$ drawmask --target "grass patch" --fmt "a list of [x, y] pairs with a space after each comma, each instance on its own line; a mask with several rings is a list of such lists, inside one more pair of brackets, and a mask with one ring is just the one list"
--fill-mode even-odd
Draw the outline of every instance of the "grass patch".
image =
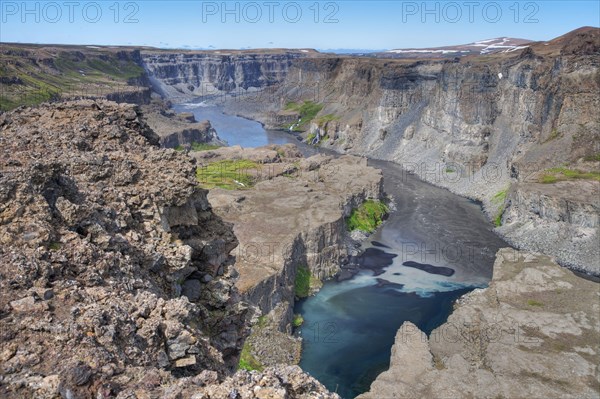
[[48, 249], [52, 251], [56, 251], [61, 249], [61, 243], [59, 242], [50, 242], [48, 245]]
[[[0, 54], [1, 76], [12, 80], [15, 84], [3, 84], [0, 99], [0, 110], [9, 110], [22, 105], [31, 106], [54, 99], [77, 96], [84, 97], [104, 97], [109, 94], [124, 92], [134, 92], [140, 88], [134, 86], [137, 80], [145, 74], [144, 69], [138, 65], [130, 53], [99, 50], [62, 51], [42, 50], [21, 45], [4, 46]], [[39, 62], [41, 53], [43, 62]]]
[[174, 148], [175, 151], [180, 151], [178, 152], [184, 151], [185, 148], [181, 145], [178, 145], [175, 147]]
[[215, 145], [204, 143], [200, 143], [192, 142], [191, 145], [191, 150], [194, 151], [203, 151], [214, 150], [222, 147], [219, 145]]
[[301, 327], [304, 322], [303, 316], [299, 314], [295, 314], [292, 321], [292, 325], [296, 328]]
[[546, 184], [550, 184], [555, 183], [559, 180], [554, 176], [552, 175], [547, 175], [545, 174], [539, 179], [540, 183]]
[[502, 224], [502, 217], [504, 213], [505, 208], [504, 206], [509, 188], [507, 188], [497, 193], [492, 197], [491, 201], [494, 205], [501, 206], [496, 216], [494, 217], [493, 222], [495, 227], [500, 227]]
[[495, 227], [499, 227], [502, 225], [502, 221], [503, 211], [500, 211], [496, 216], [493, 221]]
[[247, 341], [243, 346], [238, 366], [238, 369], [241, 369], [249, 371], [261, 371], [265, 368], [251, 353], [252, 349], [251, 345]]
[[389, 208], [385, 204], [380, 201], [371, 200], [367, 200], [360, 206], [352, 211], [351, 215], [346, 220], [348, 231], [360, 230], [369, 233], [373, 232], [383, 221], [384, 216], [389, 212]]
[[[307, 135], [306, 142], [307, 143], [312, 145], [313, 142], [317, 135], [316, 133], [310, 133]], [[314, 146], [318, 146], [320, 145], [322, 141], [330, 139], [328, 135], [326, 135], [321, 137], [320, 138], [314, 145]]]
[[309, 296], [312, 288], [318, 287], [322, 286], [322, 282], [318, 278], [314, 276], [306, 266], [299, 266], [296, 273], [296, 277], [294, 283], [294, 292], [296, 297], [300, 298], [304, 298]]
[[589, 155], [585, 157], [584, 156], [584, 161], [591, 162], [600, 162], [600, 153], [598, 153], [594, 155]]
[[508, 187], [507, 189], [501, 191], [496, 194], [492, 197], [492, 202], [495, 204], [501, 204], [505, 202], [508, 191]]
[[305, 101], [302, 103], [292, 102], [288, 102], [285, 107], [285, 110], [289, 110], [297, 112], [300, 116], [300, 120], [291, 124], [284, 126], [284, 128], [288, 129], [294, 126], [293, 131], [303, 131], [306, 125], [315, 118], [318, 113], [322, 110], [323, 106], [322, 104], [319, 104], [312, 101]]
[[255, 179], [251, 172], [253, 170], [260, 170], [261, 166], [256, 162], [245, 159], [240, 160], [223, 160], [214, 162], [204, 166], [198, 167], [196, 175], [198, 180], [203, 187], [209, 189], [217, 187], [231, 190], [249, 188], [253, 186]]
[[562, 136], [558, 131], [557, 129], [553, 129], [550, 134], [549, 137], [542, 143], [546, 143], [554, 140]]
[[334, 114], [327, 114], [322, 116], [321, 116], [315, 120], [315, 121], [319, 127], [323, 127], [324, 126], [329, 122], [339, 119], [339, 117]]
[[264, 328], [267, 324], [268, 320], [266, 315], [261, 315], [263, 316], [259, 316], [258, 319], [257, 326], [260, 328]]
[[540, 183], [548, 184], [557, 182], [557, 181], [580, 180], [591, 180], [600, 181], [600, 172], [595, 171], [589, 172], [584, 172], [579, 170], [564, 168], [566, 167], [559, 167], [546, 170], [539, 180]]
[[527, 304], [530, 306], [543, 307], [544, 305], [543, 303], [532, 299], [531, 299], [527, 301]]
[[303, 298], [308, 296], [310, 291], [310, 280], [311, 274], [309, 268], [302, 266], [298, 267], [294, 284], [294, 290], [296, 297]]

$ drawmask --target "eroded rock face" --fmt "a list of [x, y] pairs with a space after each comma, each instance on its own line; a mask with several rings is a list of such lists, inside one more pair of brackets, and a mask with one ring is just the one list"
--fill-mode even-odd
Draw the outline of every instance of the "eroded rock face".
[[559, 257], [562, 263], [577, 270], [598, 275], [600, 271], [600, 239], [598, 232], [600, 213], [600, 181], [563, 181], [552, 184], [542, 184], [530, 181], [514, 185], [508, 197], [507, 208], [502, 217], [502, 226], [497, 230], [513, 245], [523, 242], [540, 253], [552, 253]]
[[221, 140], [209, 121], [196, 121], [193, 114], [186, 113], [178, 114], [168, 108], [169, 103], [158, 103], [154, 103], [142, 107], [145, 120], [149, 126], [160, 138], [160, 145], [166, 148], [190, 147], [193, 143], [221, 146], [227, 144]]
[[[8, 398], [59, 398], [189, 397], [208, 384], [218, 384], [220, 378], [230, 374], [237, 365], [240, 347], [247, 333], [246, 308], [234, 285], [231, 250], [238, 244], [229, 225], [213, 214], [204, 191], [197, 186], [194, 161], [180, 152], [158, 148], [158, 137], [146, 126], [135, 106], [109, 102], [79, 101], [18, 109], [0, 116], [0, 339], [0, 396]], [[292, 369], [298, 387], [315, 382]], [[277, 374], [287, 379], [288, 372]]]
[[[164, 52], [145, 52], [143, 58], [144, 64], [155, 90], [168, 98], [188, 98], [234, 91], [239, 94], [267, 87], [280, 82], [284, 79], [293, 60], [308, 55], [295, 49], [284, 51], [274, 51], [270, 53], [246, 51], [193, 52], [172, 53]], [[316, 54], [313, 50], [310, 54]]]
[[502, 248], [498, 253], [490, 288], [476, 290], [460, 299], [447, 322], [432, 332], [429, 338], [408, 321], [398, 332], [392, 354], [390, 369], [379, 376], [366, 394], [360, 395], [359, 399], [384, 398], [420, 398], [424, 397], [447, 398], [466, 397], [489, 398], [502, 397], [597, 398], [600, 393], [600, 381], [598, 370], [600, 355], [598, 348], [600, 333], [600, 295], [598, 283], [582, 279], [545, 256]]

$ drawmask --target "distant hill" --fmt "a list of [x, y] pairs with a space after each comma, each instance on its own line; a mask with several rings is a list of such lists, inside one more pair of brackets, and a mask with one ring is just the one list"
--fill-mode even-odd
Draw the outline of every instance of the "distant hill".
[[472, 55], [484, 55], [505, 52], [510, 52], [520, 50], [526, 48], [532, 41], [525, 39], [503, 37], [490, 39], [482, 40], [467, 44], [439, 47], [417, 49], [417, 48], [396, 49], [370, 54], [377, 57], [388, 58], [439, 58]]

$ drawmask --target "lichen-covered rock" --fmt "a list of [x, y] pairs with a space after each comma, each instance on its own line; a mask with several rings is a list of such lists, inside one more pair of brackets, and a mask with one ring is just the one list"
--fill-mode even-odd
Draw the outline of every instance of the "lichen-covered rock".
[[96, 398], [155, 397], [174, 397], [182, 378], [213, 370], [217, 379], [231, 373], [237, 364], [240, 348], [247, 333], [246, 308], [234, 285], [231, 250], [238, 244], [229, 225], [212, 213], [205, 191], [197, 186], [194, 161], [179, 152], [158, 148], [158, 137], [148, 128], [136, 106], [109, 102], [77, 101], [20, 109], [0, 115], [0, 340], [0, 396], [8, 398]]
[[262, 373], [241, 371], [227, 379], [220, 385], [210, 385], [201, 389], [191, 398], [196, 399], [223, 399], [227, 398], [236, 399], [340, 399], [339, 395], [330, 392], [319, 382], [306, 374], [297, 366], [282, 366], [278, 368], [272, 367], [265, 369]]

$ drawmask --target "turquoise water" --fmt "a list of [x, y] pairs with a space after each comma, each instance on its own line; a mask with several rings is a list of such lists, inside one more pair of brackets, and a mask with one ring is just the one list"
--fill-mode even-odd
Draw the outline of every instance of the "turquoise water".
[[[492, 274], [492, 267], [497, 250], [507, 245], [492, 232], [492, 226], [485, 218], [478, 204], [423, 182], [401, 170], [397, 164], [381, 161], [370, 161], [371, 165], [381, 169], [384, 174], [385, 192], [393, 197], [396, 208], [382, 228], [363, 244], [364, 255], [351, 261], [360, 268], [360, 272], [349, 280], [326, 282], [318, 294], [296, 304], [295, 312], [303, 315], [305, 323], [297, 332], [303, 337], [303, 353], [300, 366], [333, 391], [337, 392], [345, 399], [350, 399], [367, 390], [377, 375], [388, 368], [391, 348], [397, 331], [404, 321], [411, 321], [427, 333], [446, 321], [457, 298], [475, 288], [487, 286]], [[180, 112], [193, 112], [198, 120], [209, 119], [220, 136], [230, 144], [251, 147], [273, 144], [296, 143], [306, 155], [315, 154], [315, 149], [299, 142], [296, 137], [285, 132], [265, 131], [260, 123], [223, 113], [219, 107], [190, 103], [173, 107]]]
[[485, 218], [479, 206], [473, 202], [421, 181], [403, 171], [396, 164], [380, 161], [369, 161], [372, 165], [383, 170], [385, 191], [393, 197], [397, 208], [381, 228], [362, 245], [363, 255], [351, 261], [363, 268], [352, 280], [327, 282], [318, 294], [297, 304], [294, 312], [302, 314], [306, 322], [298, 332], [304, 339], [301, 367], [344, 398], [349, 399], [368, 390], [377, 375], [388, 368], [391, 348], [396, 333], [404, 321], [411, 321], [427, 334], [446, 321], [456, 299], [475, 288], [486, 286], [491, 278], [496, 250], [507, 245], [492, 232], [492, 226]]
[[303, 351], [301, 367], [319, 380], [331, 390], [337, 392], [344, 398], [352, 398], [368, 390], [371, 383], [380, 372], [387, 370], [389, 365], [390, 349], [394, 342], [395, 335], [400, 325], [407, 320], [414, 323], [427, 333], [444, 322], [451, 310], [454, 300], [471, 289], [466, 288], [444, 292], [437, 292], [425, 297], [412, 293], [404, 293], [389, 287], [379, 287], [375, 285], [366, 285], [370, 272], [362, 272], [354, 279], [339, 283], [331, 282], [326, 283], [318, 295], [296, 305], [296, 312], [302, 313], [306, 323], [300, 328], [303, 339]]

